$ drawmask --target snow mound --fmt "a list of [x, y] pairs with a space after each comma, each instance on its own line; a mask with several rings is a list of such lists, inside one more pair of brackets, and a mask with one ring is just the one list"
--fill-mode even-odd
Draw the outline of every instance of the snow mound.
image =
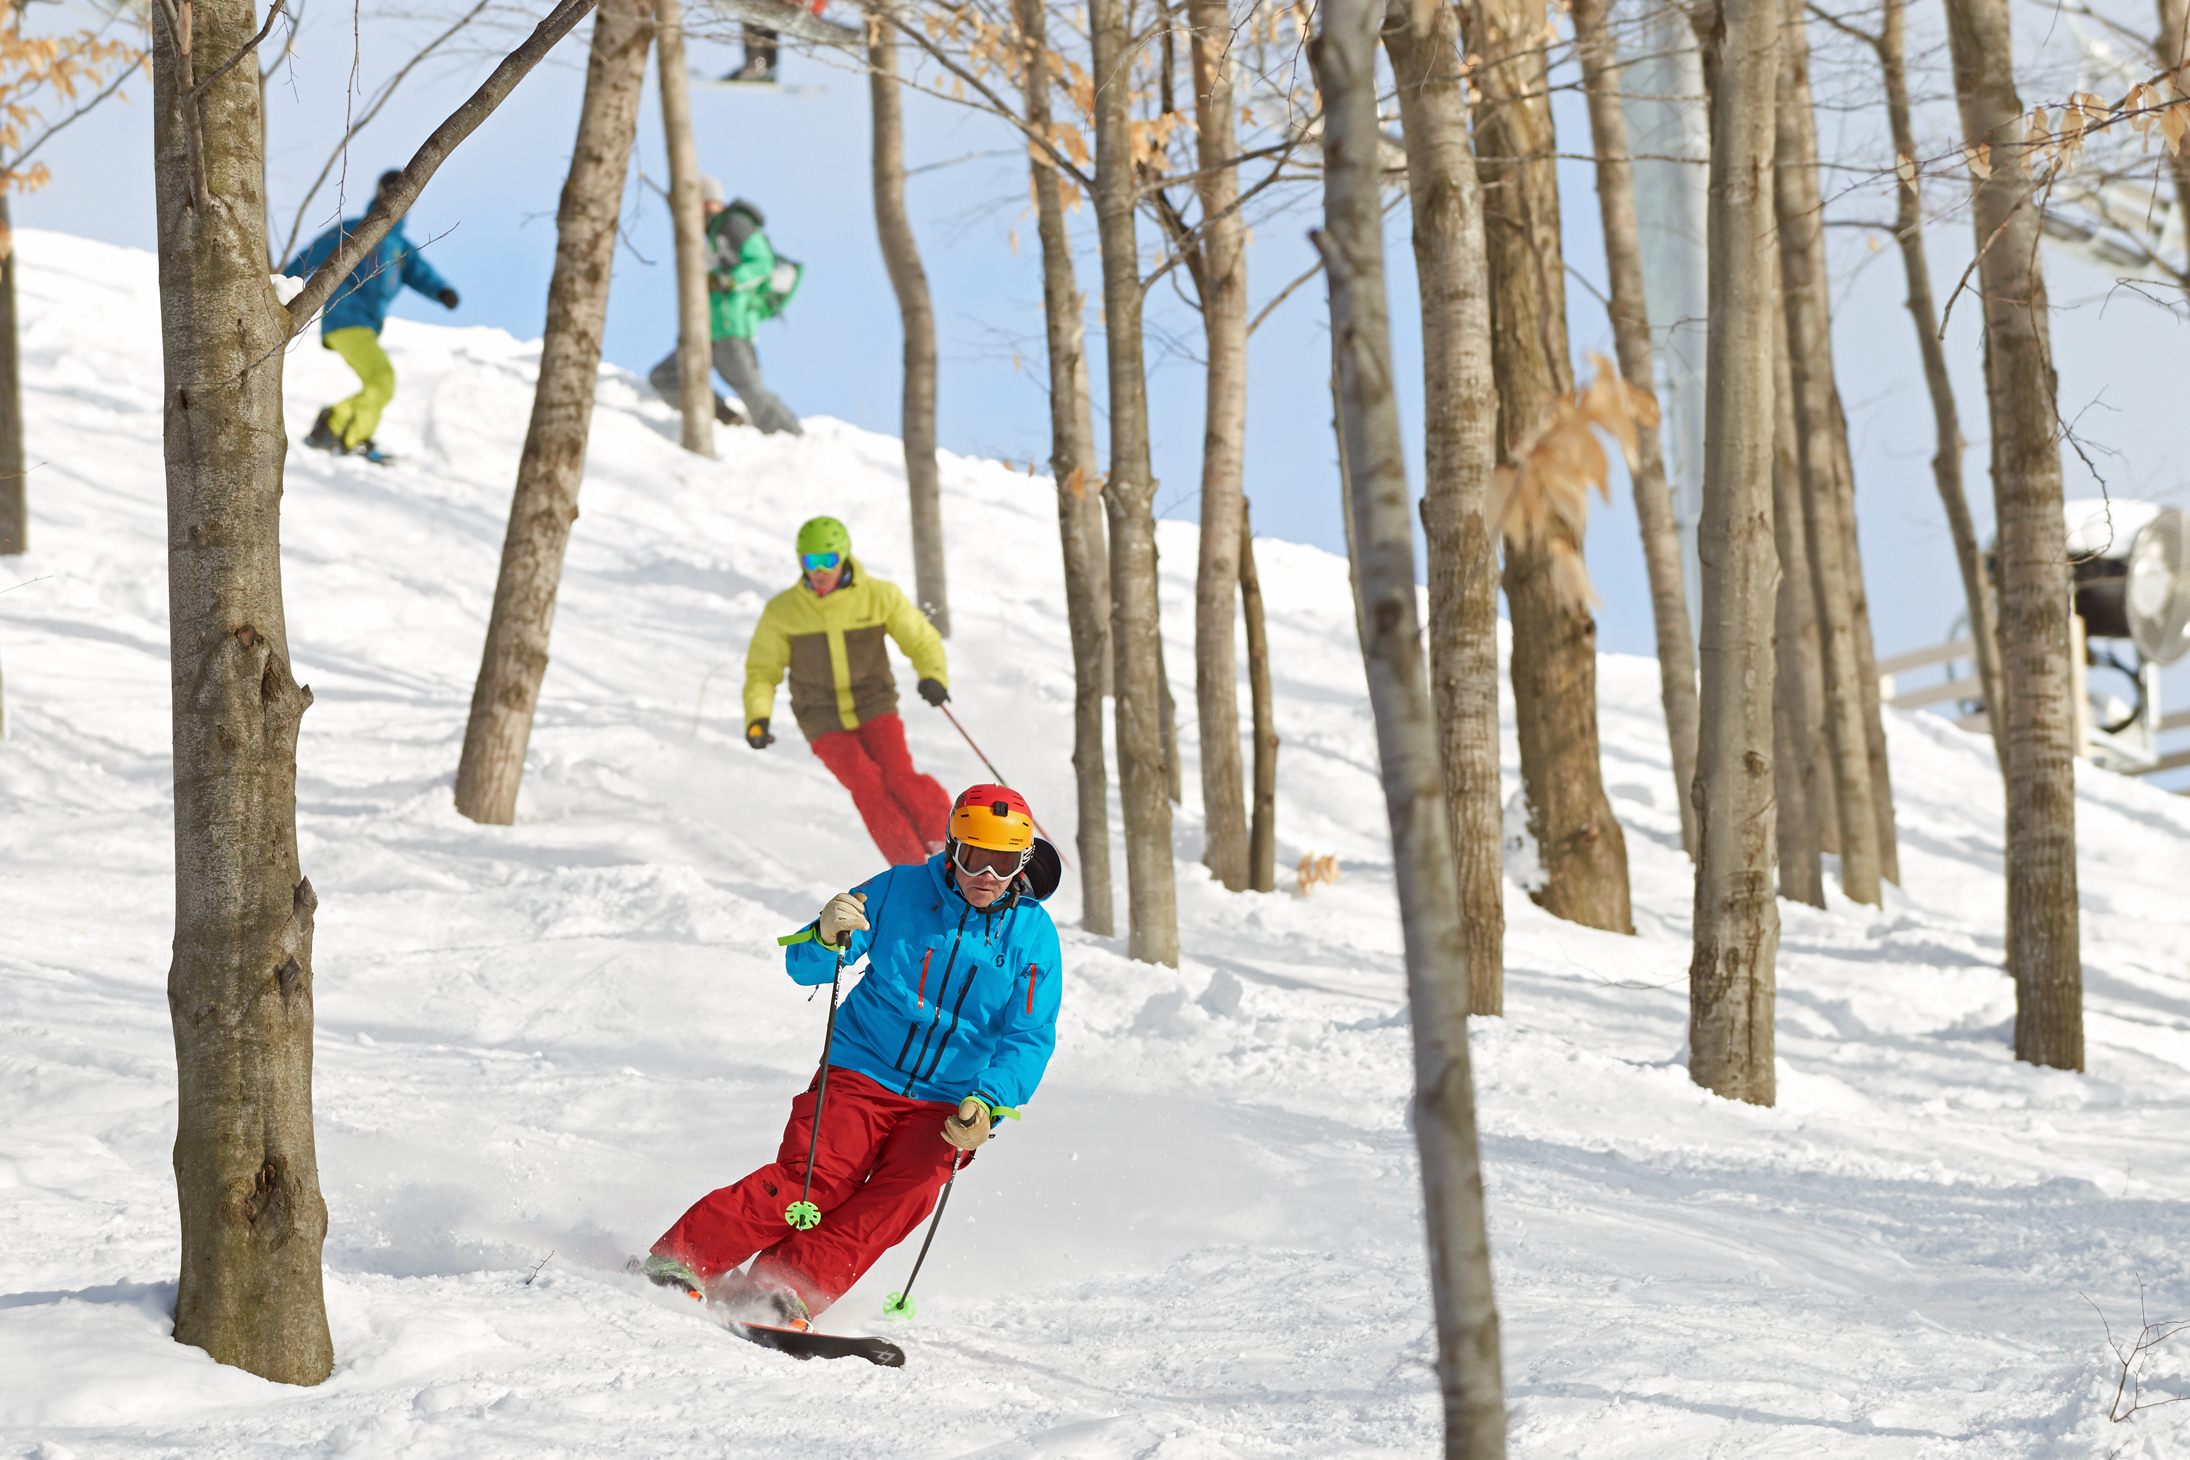
[[[1407, 1099], [1411, 1073], [1384, 815], [1342, 560], [1298, 545], [1259, 543], [1278, 685], [1281, 862], [1335, 854], [1344, 877], [1313, 895], [1225, 896], [1202, 872], [1195, 797], [1177, 816], [1184, 966], [1152, 969], [1079, 932], [1076, 883], [1058, 895], [1070, 972], [1059, 1056], [1029, 1115], [966, 1174], [923, 1275], [905, 1371], [795, 1363], [736, 1341], [616, 1271], [695, 1197], [765, 1159], [820, 1043], [822, 1009], [782, 978], [773, 939], [877, 861], [847, 799], [793, 736], [759, 757], [743, 745], [737, 698], [745, 639], [766, 597], [789, 581], [791, 530], [817, 511], [844, 516], [876, 572], [910, 578], [898, 444], [820, 417], [799, 441], [728, 430], [715, 464], [679, 452], [673, 414], [628, 373], [606, 369], [517, 826], [475, 827], [449, 801], [539, 347], [492, 330], [389, 324], [400, 390], [381, 436], [393, 468], [291, 452], [283, 531], [295, 672], [315, 690], [299, 753], [302, 861], [319, 892], [317, 1099], [336, 1375], [312, 1391], [265, 1384], [173, 1343], [172, 1049], [163, 994], [171, 899], [157, 294], [150, 256], [32, 230], [19, 234], [34, 550], [0, 575], [9, 737], [0, 748], [0, 1451], [44, 1456], [664, 1455], [1202, 1457], [1432, 1455], [1439, 1427]], [[2176, 1124], [2190, 1104], [2190, 802], [2079, 766], [2090, 1074], [2017, 1066], [2001, 955], [2000, 796], [1986, 745], [1925, 716], [1891, 720], [1906, 882], [1884, 909], [1783, 907], [1778, 1108], [1733, 1106], [1694, 1089], [1683, 1068], [1690, 894], [1651, 663], [1609, 655], [1600, 667], [1606, 783], [1629, 836], [1638, 937], [1552, 921], [1509, 885], [1508, 1014], [1474, 1033], [1516, 1455], [2051, 1456], [2184, 1454], [2182, 1410], [2107, 1420], [2115, 1377], [2093, 1302], [2121, 1334], [2147, 1284], [2153, 1316], [2190, 1310], [2190, 1157]], [[1062, 840], [1071, 840], [1070, 675], [1051, 484], [999, 464], [945, 456], [955, 708]], [[1170, 664], [1190, 666], [1192, 529], [1162, 526]], [[344, 367], [305, 340], [289, 360], [289, 428], [353, 387]], [[903, 686], [914, 754], [950, 785], [980, 778], [980, 764]], [[901, 1249], [827, 1317], [838, 1331], [872, 1329], [911, 1257]], [[2189, 1350], [2161, 1347], [2146, 1377], [2183, 1375]]]

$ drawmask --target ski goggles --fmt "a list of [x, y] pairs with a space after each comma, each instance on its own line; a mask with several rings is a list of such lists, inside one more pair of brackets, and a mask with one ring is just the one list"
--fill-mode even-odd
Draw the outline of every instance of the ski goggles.
[[961, 874], [968, 877], [987, 875], [1002, 880], [1008, 880], [1022, 870], [1031, 855], [1032, 847], [1016, 850], [1001, 850], [972, 846], [962, 841], [954, 841], [952, 845], [952, 859]]
[[841, 560], [841, 554], [834, 552], [802, 554], [801, 559], [802, 567], [808, 571], [826, 571], [837, 568]]

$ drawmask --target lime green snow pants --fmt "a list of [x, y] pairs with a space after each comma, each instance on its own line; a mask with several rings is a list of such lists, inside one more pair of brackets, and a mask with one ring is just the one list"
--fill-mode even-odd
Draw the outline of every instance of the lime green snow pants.
[[328, 331], [323, 337], [323, 346], [338, 353], [361, 379], [361, 391], [331, 407], [329, 425], [348, 448], [372, 437], [384, 410], [395, 394], [395, 372], [373, 329], [362, 325]]

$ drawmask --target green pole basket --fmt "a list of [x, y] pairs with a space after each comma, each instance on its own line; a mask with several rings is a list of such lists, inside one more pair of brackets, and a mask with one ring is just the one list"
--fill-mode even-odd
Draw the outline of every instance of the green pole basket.
[[886, 1320], [911, 1321], [916, 1315], [915, 1305], [901, 1292], [889, 1294], [884, 1301], [882, 1315]]
[[794, 1229], [800, 1231], [810, 1230], [819, 1224], [822, 1214], [817, 1205], [808, 1200], [800, 1200], [792, 1203], [785, 1210], [785, 1220]]

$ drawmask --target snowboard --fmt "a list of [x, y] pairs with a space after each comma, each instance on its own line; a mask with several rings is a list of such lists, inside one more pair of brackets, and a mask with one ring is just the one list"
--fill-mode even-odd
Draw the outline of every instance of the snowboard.
[[724, 1322], [731, 1332], [760, 1346], [778, 1351], [801, 1360], [820, 1358], [829, 1359], [857, 1357], [881, 1367], [903, 1367], [906, 1362], [905, 1353], [895, 1344], [881, 1338], [822, 1334], [758, 1324], [744, 1323], [725, 1318]]

